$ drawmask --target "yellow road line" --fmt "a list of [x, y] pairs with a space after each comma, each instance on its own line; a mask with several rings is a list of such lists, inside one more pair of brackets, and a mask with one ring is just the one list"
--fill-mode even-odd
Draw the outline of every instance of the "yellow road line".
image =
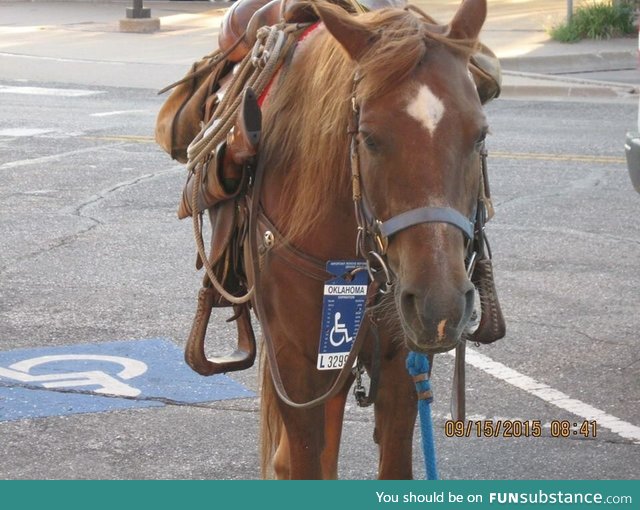
[[[597, 156], [574, 154], [559, 154], [537, 153], [513, 152], [490, 151], [489, 158], [493, 157], [505, 159], [530, 160], [556, 161], [579, 162], [604, 163], [618, 163], [622, 164], [626, 163], [626, 159], [621, 156]], [[107, 141], [118, 141], [134, 143], [155, 143], [155, 139], [151, 136], [127, 135], [105, 135], [101, 136], [84, 136], [83, 139]]]
[[527, 159], [533, 160], [556, 161], [580, 162], [603, 163], [625, 163], [626, 161], [624, 157], [611, 156], [595, 156], [572, 154], [556, 154], [534, 153], [516, 153], [508, 152], [490, 151], [489, 157], [495, 157], [507, 159], [518, 159], [522, 160]]
[[124, 135], [106, 135], [102, 136], [83, 136], [82, 138], [89, 140], [108, 141], [119, 141], [135, 143], [154, 143], [155, 141], [154, 137], [148, 136]]

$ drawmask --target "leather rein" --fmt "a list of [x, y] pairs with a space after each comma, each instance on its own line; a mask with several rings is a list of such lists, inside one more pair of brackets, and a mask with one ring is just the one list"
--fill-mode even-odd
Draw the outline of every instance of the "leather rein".
[[[357, 87], [361, 78], [358, 72], [354, 75], [351, 102], [352, 115], [348, 131], [350, 146], [350, 162], [353, 200], [358, 228], [356, 252], [365, 260], [371, 280], [368, 291], [364, 318], [346, 361], [330, 387], [325, 393], [307, 402], [296, 402], [289, 395], [284, 385], [277, 359], [277, 352], [269, 330], [264, 302], [260, 293], [262, 256], [274, 246], [273, 232], [267, 231], [271, 236], [268, 242], [266, 233], [262, 246], [258, 246], [260, 235], [260, 225], [266, 225], [277, 232], [274, 225], [268, 220], [261, 209], [260, 202], [266, 161], [259, 157], [255, 172], [249, 208], [249, 255], [255, 292], [252, 299], [263, 332], [265, 349], [274, 387], [280, 399], [289, 406], [301, 409], [311, 408], [322, 404], [340, 392], [351, 374], [355, 371], [356, 379], [355, 395], [360, 405], [370, 405], [375, 399], [379, 359], [374, 359], [369, 396], [359, 384], [363, 370], [357, 357], [368, 333], [372, 333], [374, 338], [374, 358], [380, 358], [380, 348], [376, 322], [372, 311], [380, 295], [389, 292], [395, 278], [387, 266], [386, 255], [389, 237], [412, 226], [424, 223], [448, 223], [458, 228], [467, 240], [466, 268], [468, 276], [472, 274], [477, 256], [485, 248], [484, 225], [492, 211], [485, 193], [486, 179], [486, 151], [482, 148], [481, 181], [478, 196], [478, 204], [470, 218], [450, 207], [421, 207], [401, 213], [383, 222], [377, 219], [372, 213], [363, 194], [357, 138], [360, 110], [357, 100]], [[316, 271], [302, 271], [306, 275], [320, 280], [324, 270], [324, 264], [313, 257], [299, 251], [284, 241], [277, 246], [283, 250], [282, 256], [291, 261], [303, 259], [303, 267], [316, 266]], [[457, 416], [464, 415], [464, 387], [454, 398], [458, 406]], [[462, 363], [456, 363], [456, 380], [464, 382], [464, 372], [458, 375], [459, 365], [464, 369], [464, 351], [457, 351]], [[300, 265], [293, 263], [289, 266], [299, 271]], [[278, 233], [279, 241], [284, 237]], [[460, 344], [466, 343], [461, 339]]]

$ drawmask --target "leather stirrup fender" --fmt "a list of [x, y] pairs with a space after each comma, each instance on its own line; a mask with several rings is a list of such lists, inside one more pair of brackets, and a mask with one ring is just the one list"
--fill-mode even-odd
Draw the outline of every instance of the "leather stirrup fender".
[[198, 213], [210, 208], [219, 203], [236, 197], [245, 191], [249, 178], [247, 170], [242, 165], [230, 164], [225, 158], [226, 142], [222, 142], [217, 148], [214, 155], [205, 162], [200, 183], [195, 182], [195, 173], [190, 173], [184, 187], [177, 213], [179, 219], [183, 219], [192, 215], [192, 200], [193, 186], [198, 186], [196, 206]]
[[[212, 267], [216, 267], [221, 262], [233, 240], [235, 232], [238, 226], [240, 220], [237, 214], [239, 210], [237, 200], [228, 200], [208, 209], [209, 220], [211, 227], [211, 233], [209, 261]], [[197, 255], [196, 264], [196, 270], [202, 269], [203, 264], [198, 253]], [[210, 286], [210, 282], [207, 275], [205, 275], [203, 286]]]

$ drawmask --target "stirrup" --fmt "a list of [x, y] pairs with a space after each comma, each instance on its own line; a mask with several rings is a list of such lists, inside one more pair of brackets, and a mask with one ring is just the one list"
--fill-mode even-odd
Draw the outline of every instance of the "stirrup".
[[212, 308], [218, 295], [215, 289], [211, 287], [202, 287], [199, 292], [197, 310], [185, 349], [185, 360], [190, 367], [199, 374], [206, 376], [234, 371], [244, 370], [253, 366], [256, 355], [256, 343], [251, 321], [248, 303], [233, 306], [238, 332], [238, 341], [236, 350], [225, 356], [218, 356], [211, 358], [207, 358], [204, 348], [205, 339]]

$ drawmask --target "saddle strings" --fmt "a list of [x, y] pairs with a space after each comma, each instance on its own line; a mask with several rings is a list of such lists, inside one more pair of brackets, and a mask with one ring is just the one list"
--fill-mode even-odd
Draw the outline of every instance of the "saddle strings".
[[279, 68], [289, 49], [296, 41], [300, 30], [306, 28], [309, 24], [279, 24], [274, 26], [259, 29], [256, 42], [251, 53], [246, 56], [239, 65], [229, 89], [215, 109], [211, 119], [202, 126], [201, 130], [188, 147], [187, 152], [188, 158], [187, 171], [194, 174], [195, 184], [190, 198], [191, 202], [194, 237], [198, 254], [211, 283], [224, 299], [233, 304], [241, 304], [250, 300], [255, 292], [253, 285], [243, 296], [234, 296], [226, 290], [216, 275], [205, 249], [203, 237], [202, 214], [197, 207], [199, 184], [202, 180], [206, 160], [227, 137], [235, 123], [242, 98], [242, 91], [251, 87], [259, 98]]

